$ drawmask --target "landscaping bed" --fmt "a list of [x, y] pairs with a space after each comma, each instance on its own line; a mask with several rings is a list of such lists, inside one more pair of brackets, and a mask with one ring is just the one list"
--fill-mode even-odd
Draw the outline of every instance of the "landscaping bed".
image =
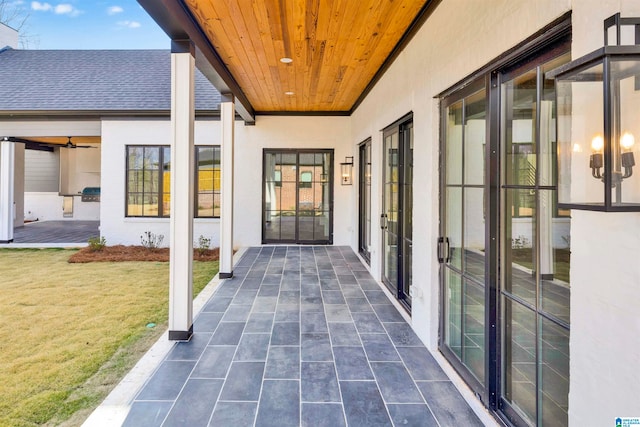
[[[106, 262], [141, 261], [169, 262], [169, 248], [149, 248], [142, 246], [135, 246], [115, 245], [113, 246], [106, 246], [97, 250], [87, 247], [80, 250], [71, 256], [67, 262], [71, 263]], [[194, 261], [219, 261], [219, 248], [212, 249], [194, 249]]]

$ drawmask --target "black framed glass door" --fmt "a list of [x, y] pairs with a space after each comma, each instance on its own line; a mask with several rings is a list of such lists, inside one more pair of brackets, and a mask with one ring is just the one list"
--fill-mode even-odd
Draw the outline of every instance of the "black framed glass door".
[[570, 30], [568, 20], [560, 23], [552, 41], [541, 38], [538, 50], [528, 48], [479, 74], [442, 98], [441, 115], [440, 237], [438, 241], [438, 257], [440, 262], [441, 300], [440, 350], [487, 406], [514, 426], [566, 426], [568, 421], [570, 306], [570, 212], [557, 209], [555, 105], [554, 85], [544, 74], [569, 60]]
[[502, 323], [501, 397], [500, 404], [508, 418], [522, 425], [539, 426], [563, 426], [568, 424], [570, 297], [569, 263], [570, 259], [570, 212], [558, 210], [555, 202], [557, 190], [556, 179], [555, 98], [553, 81], [545, 78], [545, 72], [569, 61], [571, 56], [567, 54], [508, 70], [501, 75], [501, 92], [502, 96], [500, 144], [502, 148], [501, 200], [503, 208], [500, 270], [501, 274], [500, 299]]
[[370, 264], [371, 228], [371, 138], [359, 145], [359, 238], [359, 252], [366, 262]]
[[262, 243], [332, 244], [333, 239], [333, 150], [277, 150], [265, 149], [263, 153], [263, 212]]
[[442, 328], [443, 332], [442, 351], [465, 374], [465, 378], [478, 393], [485, 393], [487, 337], [485, 333], [486, 302], [485, 269], [486, 216], [485, 211], [486, 192], [485, 183], [485, 154], [487, 126], [487, 99], [484, 80], [480, 80], [447, 100], [441, 126], [444, 134], [442, 149], [444, 161], [442, 169], [442, 197], [441, 210], [442, 238], [439, 244], [439, 257], [442, 264], [441, 276], [443, 281], [443, 315]]
[[389, 289], [408, 309], [411, 305], [412, 261], [412, 249], [413, 157], [413, 125], [411, 114], [384, 130], [383, 139], [383, 181], [384, 185], [383, 196], [383, 212], [380, 218], [380, 226], [382, 230], [382, 281]]

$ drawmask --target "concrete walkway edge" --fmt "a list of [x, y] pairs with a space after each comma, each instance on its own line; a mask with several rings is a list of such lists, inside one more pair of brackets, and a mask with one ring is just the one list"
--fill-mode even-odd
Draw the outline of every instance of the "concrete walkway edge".
[[[128, 414], [135, 397], [155, 371], [176, 343], [168, 340], [168, 331], [165, 331], [156, 342], [131, 370], [82, 424], [83, 427], [112, 427], [122, 425]], [[216, 290], [221, 281], [217, 273], [207, 285], [193, 301], [194, 320], [206, 303]], [[241, 248], [234, 255], [234, 265], [242, 256], [247, 248]]]

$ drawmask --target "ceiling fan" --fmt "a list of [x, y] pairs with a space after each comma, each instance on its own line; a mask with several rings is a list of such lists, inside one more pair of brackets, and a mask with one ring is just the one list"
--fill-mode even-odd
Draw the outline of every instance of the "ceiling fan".
[[69, 135], [67, 143], [63, 146], [61, 147], [74, 149], [77, 148], [98, 148], [94, 146], [83, 145], [79, 145], [75, 144], [71, 141], [71, 137]]

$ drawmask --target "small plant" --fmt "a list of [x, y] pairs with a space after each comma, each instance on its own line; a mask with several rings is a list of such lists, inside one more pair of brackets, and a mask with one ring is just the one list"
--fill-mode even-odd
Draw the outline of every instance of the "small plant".
[[201, 256], [204, 256], [209, 249], [211, 244], [211, 238], [207, 238], [202, 235], [200, 235], [197, 242], [196, 249], [197, 253]]
[[160, 247], [164, 239], [164, 235], [152, 233], [151, 231], [146, 231], [141, 237], [141, 245], [147, 249], [152, 250], [156, 249]]
[[90, 250], [90, 251], [94, 252], [98, 251], [102, 251], [106, 245], [106, 241], [105, 237], [92, 237], [88, 239], [88, 246]]
[[516, 239], [512, 238], [511, 241], [512, 245], [512, 249], [519, 249], [530, 248], [530, 242], [528, 238], [522, 235], [520, 235], [515, 238]]

